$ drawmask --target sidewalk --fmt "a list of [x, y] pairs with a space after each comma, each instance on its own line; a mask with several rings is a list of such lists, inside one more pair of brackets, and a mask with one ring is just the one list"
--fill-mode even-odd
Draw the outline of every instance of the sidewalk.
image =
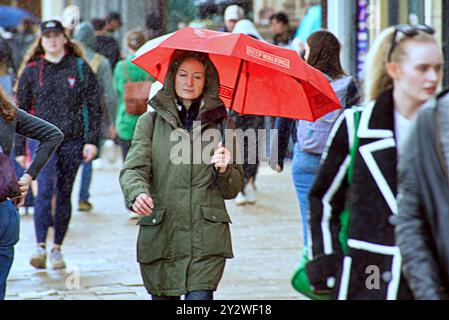
[[[36, 270], [29, 265], [29, 257], [35, 251], [34, 227], [32, 216], [21, 216], [21, 239], [16, 248], [16, 258], [8, 281], [7, 300], [28, 299], [57, 300], [122, 300], [151, 299], [143, 286], [136, 258], [135, 247], [138, 228], [135, 220], [129, 220], [124, 206], [118, 181], [118, 170], [110, 169], [94, 171], [91, 198], [95, 209], [90, 213], [77, 212], [77, 201], [72, 201], [75, 209], [69, 231], [63, 247], [68, 269], [64, 271], [44, 270]], [[257, 182], [259, 200], [256, 206], [236, 207], [232, 202], [228, 202], [228, 209], [233, 221], [231, 228], [235, 258], [227, 261], [223, 279], [215, 295], [216, 299], [230, 300], [259, 299], [305, 299], [290, 286], [290, 278], [299, 258], [302, 239], [298, 205], [290, 176], [291, 170], [288, 164], [283, 174], [275, 174], [266, 166], [262, 166]], [[73, 199], [77, 200], [79, 185], [77, 180]]]

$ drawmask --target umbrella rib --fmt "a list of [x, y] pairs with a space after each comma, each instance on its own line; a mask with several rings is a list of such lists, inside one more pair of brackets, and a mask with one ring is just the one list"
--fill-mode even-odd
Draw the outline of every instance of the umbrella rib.
[[230, 110], [233, 110], [235, 99], [236, 98], [238, 85], [240, 81], [241, 72], [243, 67], [244, 60], [242, 59], [241, 59], [239, 68], [236, 80], [234, 87], [234, 93], [231, 102], [230, 106]]

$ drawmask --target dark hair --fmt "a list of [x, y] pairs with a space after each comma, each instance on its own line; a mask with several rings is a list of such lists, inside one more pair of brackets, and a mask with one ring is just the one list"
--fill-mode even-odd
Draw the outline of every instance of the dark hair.
[[119, 21], [120, 25], [122, 21], [121, 16], [122, 15], [118, 12], [111, 12], [107, 15], [106, 19], [106, 23], [108, 23], [115, 20]]
[[91, 21], [91, 23], [95, 31], [101, 31], [105, 28], [106, 24], [106, 20], [105, 19], [97, 18], [93, 18]]
[[23, 17], [20, 23], [23, 25], [24, 29], [24, 33], [28, 33], [32, 34], [33, 32], [33, 26], [35, 25], [35, 21], [31, 18], [27, 17], [24, 18]]
[[282, 12], [278, 12], [270, 16], [270, 23], [273, 20], [275, 20], [284, 24], [287, 25], [289, 24], [289, 19], [286, 13]]
[[17, 112], [11, 101], [8, 97], [0, 85], [0, 116], [1, 116], [7, 121], [13, 121], [17, 114]]
[[346, 75], [342, 68], [340, 60], [340, 55], [341, 45], [337, 38], [330, 32], [322, 30], [323, 31], [318, 31], [309, 36], [307, 43], [310, 49], [310, 53], [307, 62], [308, 64], [324, 73], [333, 79], [336, 79]]

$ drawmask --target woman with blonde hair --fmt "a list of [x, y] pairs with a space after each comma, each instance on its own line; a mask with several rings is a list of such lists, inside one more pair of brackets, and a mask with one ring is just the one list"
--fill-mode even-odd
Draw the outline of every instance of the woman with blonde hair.
[[[51, 252], [50, 258], [53, 268], [58, 269], [66, 268], [61, 252], [61, 246], [67, 232], [71, 216], [71, 195], [76, 174], [82, 159], [89, 161], [95, 158], [99, 141], [101, 122], [101, 103], [99, 86], [95, 76], [87, 63], [83, 60], [80, 48], [68, 38], [61, 23], [55, 19], [41, 23], [41, 36], [28, 54], [19, 80], [17, 92], [17, 102], [20, 108], [59, 127], [64, 134], [64, 140], [53, 156], [44, 168], [38, 178], [38, 192], [35, 202], [34, 220], [38, 247], [30, 262], [35, 268], [46, 268], [46, 249], [47, 235], [51, 222], [52, 195], [56, 194], [56, 203], [54, 224], [55, 230], [54, 245]], [[25, 143], [24, 139], [18, 139], [17, 144], [18, 154], [25, 154]]]
[[365, 67], [365, 106], [347, 109], [338, 119], [331, 132], [318, 174], [309, 196], [311, 237], [310, 248], [311, 259], [307, 268], [308, 278], [315, 292], [331, 292], [335, 299], [412, 299], [411, 294], [401, 273], [401, 254], [395, 242], [393, 221], [398, 212], [396, 199], [397, 191], [397, 165], [403, 149], [403, 142], [418, 110], [422, 104], [434, 96], [442, 78], [443, 57], [432, 28], [424, 25], [399, 25], [383, 31], [371, 49]]

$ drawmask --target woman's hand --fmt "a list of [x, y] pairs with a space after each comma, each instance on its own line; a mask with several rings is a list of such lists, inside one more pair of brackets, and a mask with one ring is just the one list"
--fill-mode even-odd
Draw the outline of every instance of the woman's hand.
[[17, 156], [15, 159], [16, 161], [22, 169], [26, 169], [27, 164], [27, 160], [26, 156]]
[[222, 147], [222, 143], [220, 141], [219, 147], [215, 152], [215, 153], [211, 159], [211, 163], [214, 164], [219, 173], [224, 174], [227, 170], [228, 167], [231, 160], [231, 154], [229, 150], [228, 150], [224, 147]]
[[132, 210], [136, 213], [142, 216], [150, 216], [154, 207], [153, 199], [152, 199], [150, 195], [146, 194], [140, 194], [136, 199], [132, 207]]
[[83, 150], [83, 159], [85, 162], [89, 162], [95, 159], [95, 158], [97, 154], [98, 150], [96, 146], [91, 144], [85, 144]]
[[24, 174], [20, 179], [18, 182], [19, 186], [20, 186], [21, 196], [15, 201], [14, 201], [17, 207], [20, 207], [24, 205], [26, 196], [27, 196], [29, 189], [33, 179], [29, 174]]

